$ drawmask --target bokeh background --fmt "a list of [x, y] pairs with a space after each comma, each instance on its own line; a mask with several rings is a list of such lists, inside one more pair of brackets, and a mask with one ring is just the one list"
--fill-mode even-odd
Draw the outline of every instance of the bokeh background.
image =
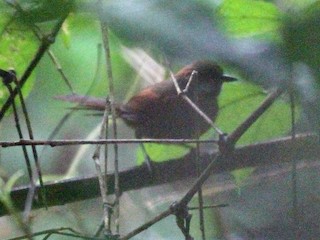
[[[293, 95], [297, 130], [317, 132], [319, 128], [319, 70], [320, 58], [319, 1], [259, 1], [239, 0], [165, 1], [151, 0], [123, 1], [103, 1], [103, 15], [109, 26], [112, 67], [115, 86], [116, 102], [124, 102], [140, 89], [155, 82], [168, 77], [168, 62], [173, 71], [190, 62], [201, 59], [215, 60], [223, 67], [228, 75], [235, 76], [241, 81], [224, 86], [219, 100], [221, 108], [217, 124], [223, 131], [230, 133], [258, 106], [272, 89], [280, 86], [289, 89]], [[297, 163], [297, 189], [299, 219], [293, 219], [292, 169], [290, 164], [280, 164], [267, 166], [257, 169], [249, 169], [212, 176], [203, 187], [206, 204], [227, 203], [229, 207], [205, 210], [206, 235], [208, 239], [317, 239], [319, 235], [319, 165], [317, 159], [300, 159]], [[70, 12], [51, 48], [75, 92], [92, 96], [105, 97], [109, 94], [104, 55], [96, 1], [46, 0], [12, 1], [8, 0], [0, 2], [0, 69], [15, 68], [19, 78], [30, 62], [40, 44], [30, 27], [36, 25], [44, 35], [49, 33], [59, 17]], [[55, 100], [55, 96], [71, 93], [49, 56], [45, 54], [23, 89], [34, 133], [35, 139], [49, 139], [56, 126], [62, 127], [52, 138], [57, 139], [96, 139], [101, 118], [85, 111], [74, 111], [67, 120], [60, 126], [60, 121], [74, 105]], [[121, 200], [121, 214], [120, 233], [127, 233], [166, 208], [185, 193], [194, 179], [123, 193]], [[32, 232], [65, 226], [69, 226], [89, 235], [93, 233], [101, 221], [102, 200], [98, 198], [71, 204], [32, 211]], [[67, 146], [63, 147], [38, 147], [45, 181], [50, 181], [96, 174], [92, 158], [94, 146]], [[240, 140], [238, 145], [252, 144], [291, 134], [291, 109], [290, 98], [287, 93], [279, 100], [263, 116]], [[21, 149], [17, 148], [0, 148], [0, 175], [5, 182], [21, 168], [25, 174], [17, 184], [26, 184], [28, 179]], [[133, 239], [183, 239], [181, 232], [175, 225], [175, 217], [169, 217]], [[127, 144], [119, 146], [120, 170], [135, 166], [143, 161], [137, 145]], [[18, 140], [12, 113], [8, 113], [0, 123], [0, 141]], [[0, 218], [1, 228], [0, 237], [4, 239], [23, 234], [10, 216]], [[173, 148], [165, 151], [157, 146], [153, 148], [155, 161], [167, 161], [176, 156], [177, 150]], [[133, 131], [118, 121], [119, 138], [134, 138]], [[191, 232], [199, 240], [198, 211], [194, 211]], [[0, 107], [8, 97], [6, 88], [0, 82]], [[215, 138], [215, 133], [211, 130], [202, 138]], [[68, 237], [52, 236], [51, 239], [68, 239]], [[215, 151], [209, 146], [203, 151]], [[19, 12], [15, 6], [19, 6], [24, 12]], [[196, 197], [191, 205], [197, 203]]]

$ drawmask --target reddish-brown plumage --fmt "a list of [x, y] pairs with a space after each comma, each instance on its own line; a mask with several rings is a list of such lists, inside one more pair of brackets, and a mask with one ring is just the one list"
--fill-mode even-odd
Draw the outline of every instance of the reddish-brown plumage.
[[[153, 85], [143, 90], [139, 93], [131, 98], [128, 102], [117, 106], [117, 111], [118, 117], [122, 118], [126, 124], [134, 129], [137, 137], [156, 138], [156, 139], [165, 138], [181, 139], [182, 138], [194, 138], [197, 131], [201, 134], [208, 130], [209, 126], [191, 107], [178, 96], [173, 81], [170, 79]], [[207, 61], [198, 61], [181, 69], [175, 76], [181, 89], [184, 89], [193, 70], [197, 71], [195, 78], [191, 83], [187, 94], [199, 107], [204, 112], [214, 121], [218, 113], [218, 105], [217, 98], [220, 92], [223, 81], [224, 82], [234, 81], [234, 78], [223, 76], [223, 72], [221, 68], [214, 63]], [[84, 106], [96, 110], [103, 110], [105, 106], [105, 100], [101, 99], [80, 96], [70, 95], [69, 96], [57, 97], [60, 99], [80, 103]]]

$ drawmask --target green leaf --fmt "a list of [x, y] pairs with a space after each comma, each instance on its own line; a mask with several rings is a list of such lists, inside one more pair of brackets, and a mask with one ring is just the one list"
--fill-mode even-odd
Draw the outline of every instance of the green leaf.
[[282, 32], [286, 51], [289, 58], [292, 62], [303, 62], [314, 68], [315, 72], [320, 76], [319, 64], [320, 62], [320, 31], [319, 27], [320, 21], [320, 3], [317, 2], [305, 11], [298, 14], [288, 16], [286, 19], [283, 30]]
[[11, 191], [15, 184], [23, 175], [23, 174], [22, 170], [19, 170], [10, 177], [7, 183], [4, 182], [2, 178], [0, 178], [0, 201], [7, 206], [12, 206], [10, 195]]
[[[37, 45], [32, 34], [26, 30], [23, 31], [15, 30], [13, 25], [12, 27], [11, 25], [6, 27], [8, 28], [2, 30], [2, 35], [0, 35], [0, 68], [4, 70], [13, 69], [17, 72], [18, 79], [22, 75], [32, 58], [36, 51]], [[28, 95], [32, 88], [34, 83], [35, 77], [33, 73], [23, 87], [22, 90], [24, 97]], [[9, 95], [8, 91], [1, 81], [0, 84], [0, 109], [4, 103], [7, 99]], [[3, 23], [10, 21], [5, 17], [0, 15], [0, 22]]]
[[[267, 93], [263, 92], [263, 90], [257, 86], [244, 82], [238, 82], [224, 85], [220, 98], [220, 111], [216, 123], [225, 133], [230, 133], [249, 116], [255, 109], [259, 107], [263, 100], [267, 97]], [[282, 99], [278, 99], [249, 129], [240, 139], [237, 144], [250, 144], [276, 137], [282, 136], [290, 130], [291, 126], [291, 112], [290, 105]], [[296, 115], [298, 117], [300, 111], [298, 107]]]
[[279, 27], [281, 22], [281, 13], [277, 7], [273, 3], [261, 1], [243, 0], [225, 0], [218, 9], [217, 12], [222, 18], [224, 22], [223, 26], [226, 31], [233, 35], [238, 36], [247, 36], [260, 35], [264, 34], [264, 38], [267, 34], [273, 38], [276, 37], [276, 31]]
[[320, 61], [320, 31], [319, 27], [320, 23], [320, 1], [317, 1], [301, 12], [295, 14], [289, 15], [286, 19], [282, 33], [284, 41], [284, 48], [288, 61], [291, 65], [293, 73], [292, 76], [294, 87], [299, 96], [301, 102], [308, 119], [308, 127], [317, 131], [318, 131], [320, 124], [320, 67], [319, 69]]
[[[106, 1], [104, 8], [104, 16], [110, 27], [113, 32], [130, 46], [139, 46], [145, 49], [148, 48], [156, 54], [161, 52], [160, 57], [166, 56], [169, 60], [172, 56], [180, 62], [203, 57], [208, 57], [208, 47], [213, 47], [216, 43], [218, 46], [215, 52], [219, 51], [221, 45], [216, 40], [219, 34], [215, 26], [215, 21], [211, 5], [206, 2], [197, 0], [174, 0], [151, 1], [147, 0], [135, 1], [117, 0], [119, 1]], [[214, 54], [210, 54], [210, 58], [214, 58]]]
[[66, 48], [70, 48], [71, 40], [71, 35], [69, 29], [69, 19], [71, 18], [67, 18], [63, 24], [61, 28], [61, 32], [60, 35]]
[[42, 1], [34, 0], [27, 1], [19, 1], [19, 5], [23, 12], [19, 12], [17, 16], [18, 21], [23, 24], [28, 24], [41, 23], [58, 19], [63, 16], [69, 13], [75, 6], [74, 0], [40, 0]]
[[[147, 153], [151, 160], [157, 162], [162, 162], [166, 161], [183, 157], [185, 155], [190, 152], [190, 147], [186, 146], [178, 145], [174, 144], [163, 144], [149, 143], [144, 145]], [[137, 152], [137, 164], [139, 165], [143, 163], [145, 161], [145, 157], [143, 152], [141, 148], [139, 148]]]

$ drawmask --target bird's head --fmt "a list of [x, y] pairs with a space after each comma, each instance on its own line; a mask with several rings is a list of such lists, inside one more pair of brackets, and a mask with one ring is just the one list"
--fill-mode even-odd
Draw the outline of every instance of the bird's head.
[[210, 61], [198, 61], [186, 66], [177, 73], [177, 79], [184, 79], [183, 81], [184, 83], [188, 81], [193, 71], [197, 71], [196, 72], [193, 77], [194, 77], [190, 85], [190, 90], [196, 92], [201, 95], [202, 94], [208, 94], [218, 96], [221, 90], [222, 84], [225, 82], [229, 82], [236, 81], [237, 79], [229, 76], [225, 76], [221, 67], [215, 63]]

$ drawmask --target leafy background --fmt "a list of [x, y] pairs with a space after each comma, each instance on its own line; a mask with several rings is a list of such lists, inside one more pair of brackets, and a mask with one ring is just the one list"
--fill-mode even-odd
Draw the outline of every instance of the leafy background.
[[[132, 1], [105, 1], [103, 12], [111, 30], [110, 43], [117, 101], [124, 101], [140, 88], [146, 85], [146, 80], [134, 67], [124, 49], [142, 49], [146, 55], [136, 54], [139, 58], [150, 56], [159, 63], [164, 63], [167, 58], [174, 70], [197, 59], [213, 59], [223, 66], [227, 74], [236, 76], [242, 81], [224, 86], [220, 99], [221, 111], [216, 123], [224, 132], [230, 132], [249, 115], [275, 86], [283, 86], [294, 91], [299, 130], [317, 130], [319, 126], [319, 66], [320, 60], [319, 1], [251, 1], [247, 0], [201, 1], [146, 1], [142, 0]], [[2, 69], [15, 68], [20, 77], [40, 43], [32, 33], [28, 25], [35, 24], [45, 33], [49, 32], [55, 20], [71, 8], [71, 12], [51, 49], [56, 55], [76, 93], [85, 94], [90, 88], [89, 95], [106, 96], [108, 92], [103, 55], [101, 51], [101, 34], [94, 1], [48, 1], [17, 1], [27, 14], [21, 16], [4, 1], [0, 3], [0, 65]], [[290, 210], [287, 205], [291, 200], [289, 185], [290, 177], [289, 173], [253, 185], [251, 177], [242, 179], [243, 172], [232, 175], [242, 180], [240, 194], [232, 178], [228, 175], [214, 176], [204, 188], [206, 202], [228, 202], [230, 207], [219, 210], [206, 210], [207, 235], [218, 240], [224, 236], [247, 239], [292, 239], [293, 230]], [[71, 105], [52, 100], [54, 96], [71, 93], [47, 55], [45, 56], [23, 89], [36, 139], [47, 139]], [[122, 231], [127, 232], [164, 208], [186, 190], [189, 184], [182, 182], [124, 194], [122, 200]], [[34, 231], [67, 225], [91, 234], [100, 220], [99, 198], [49, 209], [34, 211], [33, 227]], [[46, 179], [50, 180], [64, 177], [81, 176], [95, 173], [91, 159], [92, 147], [69, 147], [53, 148], [37, 147], [41, 152], [41, 164]], [[290, 131], [291, 114], [288, 96], [284, 96], [241, 138], [239, 144], [249, 144], [285, 135]], [[314, 184], [318, 178], [316, 172], [300, 171], [301, 185], [299, 193], [301, 202], [315, 207], [303, 209], [307, 212], [301, 220], [301, 226], [312, 226], [304, 233], [306, 239], [312, 236], [318, 236], [319, 226], [312, 221], [320, 207], [317, 198], [320, 188]], [[101, 120], [80, 111], [73, 113], [55, 139], [89, 138]], [[0, 149], [0, 173], [5, 180], [20, 169], [26, 170], [20, 149]], [[137, 239], [183, 239], [178, 229], [167, 228], [175, 222], [171, 218], [158, 224], [150, 230], [140, 235]], [[122, 145], [120, 153], [121, 169], [141, 163], [143, 159], [136, 145]], [[148, 147], [153, 161], [165, 161], [186, 153], [178, 152], [176, 147], [168, 148], [153, 145]], [[8, 115], [0, 124], [0, 140], [16, 140], [17, 136], [12, 115]], [[19, 235], [19, 230], [9, 217], [2, 217], [0, 221], [4, 227], [0, 234], [2, 238]], [[120, 138], [132, 138], [133, 134], [123, 123], [119, 122]], [[7, 90], [0, 83], [0, 107], [7, 98]], [[192, 233], [198, 236], [197, 216], [194, 212]], [[204, 137], [216, 137], [210, 130]], [[26, 176], [19, 179], [22, 184], [28, 180]]]

